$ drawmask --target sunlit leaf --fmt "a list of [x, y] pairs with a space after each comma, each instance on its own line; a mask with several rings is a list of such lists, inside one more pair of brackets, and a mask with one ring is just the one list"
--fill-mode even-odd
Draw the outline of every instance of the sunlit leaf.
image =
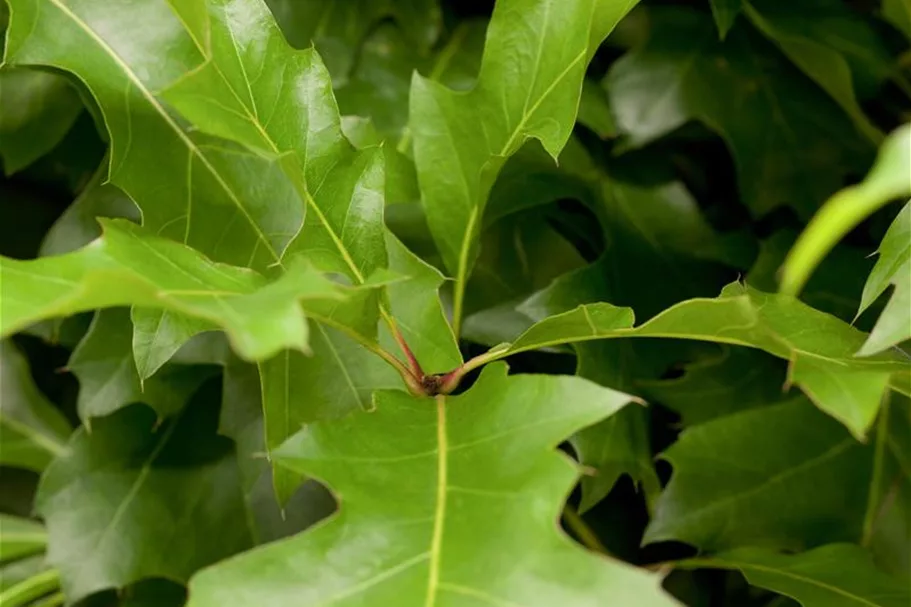
[[66, 440], [72, 430], [64, 417], [37, 388], [30, 374], [27, 361], [10, 340], [2, 340], [0, 344], [0, 413], [0, 441], [2, 445], [0, 452], [0, 463], [7, 466], [21, 467], [41, 472], [53, 458], [67, 453]]
[[[488, 369], [471, 390], [462, 396], [420, 400], [401, 392], [379, 393], [374, 413], [359, 413], [332, 423], [315, 423], [289, 440], [275, 455], [285, 467], [326, 480], [341, 499], [341, 510], [329, 522], [298, 536], [271, 544], [200, 573], [190, 583], [190, 606], [199, 607], [230, 602], [238, 607], [268, 604], [274, 607], [337, 601], [406, 605], [494, 603], [532, 605], [595, 605], [605, 596], [619, 603], [647, 606], [677, 604], [658, 589], [658, 578], [589, 554], [554, 529], [562, 502], [577, 473], [569, 461], [552, 450], [566, 435], [615, 412], [628, 398], [575, 377], [507, 376], [505, 364]], [[533, 509], [515, 507], [529, 498], [539, 504]], [[504, 541], [517, 558], [502, 559]]]
[[558, 344], [621, 337], [665, 337], [702, 340], [758, 348], [789, 361], [788, 381], [800, 388], [822, 409], [846, 425], [857, 437], [862, 438], [873, 421], [893, 373], [909, 374], [909, 362], [896, 353], [886, 353], [864, 359], [856, 359], [853, 355], [866, 338], [865, 334], [838, 319], [817, 311], [788, 296], [766, 294], [734, 282], [717, 299], [696, 299], [682, 302], [635, 328], [633, 310], [602, 303], [583, 305], [571, 311], [540, 321], [513, 342], [491, 351], [489, 357], [498, 358], [515, 353]]
[[575, 120], [584, 70], [596, 47], [633, 4], [604, 1], [554, 2], [550, 0], [505, 0], [497, 3], [487, 34], [487, 40], [477, 85], [469, 92], [457, 92], [423, 77], [413, 79], [409, 125], [414, 136], [414, 154], [428, 222], [447, 268], [456, 276], [454, 314], [457, 334], [460, 327], [465, 284], [477, 253], [477, 239], [488, 194], [503, 163], [529, 139], [539, 139], [547, 153], [556, 158], [568, 138]]
[[241, 355], [252, 359], [268, 357], [283, 347], [306, 350], [307, 327], [302, 313], [302, 300], [309, 300], [327, 310], [332, 310], [343, 296], [336, 285], [304, 263], [297, 264], [279, 279], [271, 283], [251, 270], [214, 263], [194, 250], [174, 242], [151, 236], [134, 224], [121, 220], [103, 221], [104, 236], [82, 249], [66, 255], [23, 261], [0, 258], [5, 291], [2, 310], [3, 333], [8, 334], [38, 320], [103, 307], [136, 305], [158, 307], [198, 317], [222, 326]]

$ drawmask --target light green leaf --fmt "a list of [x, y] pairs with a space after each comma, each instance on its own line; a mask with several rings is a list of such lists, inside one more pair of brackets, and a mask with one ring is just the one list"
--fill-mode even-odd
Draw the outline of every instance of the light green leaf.
[[892, 59], [878, 36], [847, 6], [836, 0], [805, 0], [799, 3], [783, 3], [776, 0], [743, 0], [743, 10], [757, 28], [780, 48], [790, 60], [827, 92], [851, 118], [860, 132], [877, 142], [882, 139], [882, 133], [870, 120], [859, 105], [852, 76], [852, 67], [856, 68], [858, 77], [880, 81], [892, 71]]
[[272, 355], [282, 348], [306, 349], [307, 327], [302, 312], [303, 299], [323, 310], [327, 318], [343, 296], [339, 287], [303, 262], [296, 263], [279, 279], [271, 283], [251, 270], [214, 263], [194, 250], [175, 242], [148, 235], [144, 229], [123, 220], [105, 220], [103, 237], [76, 252], [55, 257], [24, 261], [0, 258], [5, 290], [1, 321], [4, 336], [35, 321], [97, 308], [133, 305], [158, 307], [198, 317], [223, 327], [238, 353], [249, 359], [261, 359]]
[[195, 570], [248, 548], [251, 542], [249, 529], [244, 524], [244, 509], [237, 466], [230, 441], [215, 434], [217, 402], [190, 402], [178, 420], [158, 426], [152, 410], [137, 404], [95, 421], [91, 435], [82, 429], [71, 439], [70, 454], [55, 461], [42, 478], [37, 498], [37, 508], [45, 520], [50, 537], [48, 560], [60, 570], [66, 599], [73, 601], [105, 588], [119, 588], [143, 578], [160, 577], [183, 583]]
[[801, 554], [789, 555], [753, 548], [744, 548], [704, 558], [690, 559], [679, 564], [683, 567], [715, 568], [740, 570], [751, 584], [794, 598], [804, 607], [906, 607], [911, 601], [911, 591], [908, 586], [878, 570], [867, 552], [861, 547], [850, 544], [830, 544]]
[[120, 308], [113, 308], [97, 312], [87, 334], [73, 352], [67, 367], [79, 380], [80, 388], [77, 400], [77, 410], [81, 419], [88, 424], [91, 418], [105, 416], [129, 404], [142, 402], [152, 407], [160, 418], [167, 418], [181, 410], [188, 399], [215, 370], [196, 366], [173, 365], [165, 369], [155, 377], [143, 382], [137, 372], [131, 350], [132, 327], [128, 310]]
[[489, 28], [477, 86], [467, 92], [457, 92], [417, 75], [412, 85], [409, 125], [414, 136], [414, 155], [428, 222], [447, 268], [455, 275], [454, 320], [457, 335], [461, 326], [463, 291], [477, 252], [477, 240], [488, 195], [498, 173], [506, 159], [531, 138], [540, 140], [545, 150], [555, 158], [566, 143], [575, 121], [585, 67], [599, 43], [634, 3], [588, 0], [557, 2], [550, 0], [505, 0], [497, 3]]
[[858, 131], [835, 101], [787, 61], [759, 34], [743, 24], [734, 26], [723, 42], [718, 41], [707, 18], [692, 10], [672, 8], [651, 11], [652, 29], [645, 45], [634, 49], [612, 65], [605, 82], [619, 128], [632, 145], [641, 146], [672, 131], [691, 120], [698, 120], [722, 137], [735, 158], [738, 185], [743, 201], [758, 216], [782, 205], [791, 205], [803, 216], [808, 218], [825, 198], [844, 184], [844, 179], [862, 167], [872, 153], [872, 143]]
[[48, 72], [24, 69], [3, 69], [0, 73], [0, 158], [6, 175], [10, 175], [23, 169], [55, 147], [72, 126], [82, 109], [82, 105], [76, 92], [62, 76]]
[[97, 100], [111, 140], [109, 179], [134, 200], [142, 211], [143, 226], [154, 233], [190, 245], [216, 261], [263, 270], [280, 261], [284, 251], [303, 223], [304, 204], [278, 162], [270, 161], [189, 128], [166, 107], [158, 92], [205, 60], [166, 3], [156, 0], [146, 0], [102, 6], [94, 2], [65, 2], [61, 0], [12, 0], [5, 61], [15, 65], [44, 65], [66, 70], [82, 81]]
[[132, 315], [132, 352], [139, 378], [144, 381], [151, 377], [185, 344], [194, 336], [216, 328], [212, 323], [205, 320], [161, 309], [133, 308]]
[[882, 145], [875, 163], [861, 183], [840, 190], [828, 200], [820, 211], [815, 215], [790, 252], [781, 270], [781, 292], [797, 294], [826, 253], [853, 228], [871, 214], [894, 199], [911, 195], [911, 183], [907, 169], [911, 164], [911, 122], [892, 132]]
[[[399, 391], [378, 393], [375, 412], [361, 412], [331, 423], [315, 423], [293, 437], [275, 454], [280, 463], [297, 472], [326, 480], [340, 498], [341, 510], [332, 520], [303, 534], [265, 546], [196, 575], [190, 585], [190, 607], [230, 604], [239, 607], [268, 605], [274, 607], [331, 602], [410, 606], [451, 604], [596, 605], [609, 596], [613, 602], [651, 607], [677, 604], [660, 590], [658, 578], [620, 563], [587, 554], [554, 527], [566, 495], [578, 474], [572, 464], [552, 450], [565, 436], [618, 410], [628, 398], [577, 378], [549, 376], [506, 376], [506, 365], [496, 365], [486, 370], [470, 391], [458, 397], [416, 398]], [[537, 508], [515, 508], [516, 502], [534, 498]], [[520, 558], [502, 558], [504, 546]]]
[[[294, 240], [288, 252], [307, 251], [318, 267], [348, 275], [357, 285], [385, 264], [383, 212], [384, 171], [382, 150], [371, 148], [358, 152], [344, 137], [329, 75], [313, 48], [299, 52], [289, 47], [263, 0], [201, 0], [206, 10], [182, 14], [188, 29], [206, 62], [166, 89], [164, 98], [200, 129], [278, 157], [308, 208], [304, 227], [289, 234]], [[187, 10], [182, 1], [171, 0], [177, 10]]]
[[861, 440], [874, 419], [893, 372], [907, 375], [911, 366], [906, 359], [894, 353], [886, 353], [861, 360], [852, 356], [865, 340], [865, 334], [838, 319], [817, 311], [788, 296], [763, 293], [734, 282], [717, 299], [695, 299], [681, 302], [636, 328], [632, 310], [603, 303], [582, 305], [571, 311], [538, 322], [511, 344], [506, 344], [477, 359], [479, 363], [516, 353], [566, 343], [622, 337], [656, 337], [692, 339], [758, 348], [789, 361], [788, 381], [800, 388], [822, 409], [846, 425]]
[[[265, 440], [266, 447], [271, 457], [276, 448], [306, 425], [321, 420], [337, 419], [358, 409], [370, 409], [374, 390], [383, 388], [400, 389], [404, 387], [398, 374], [380, 359], [340, 333], [314, 324], [311, 336], [311, 357], [288, 349], [259, 364], [262, 388]], [[274, 467], [273, 473], [276, 495], [283, 506], [303, 480], [301, 476], [283, 467]]]
[[816, 410], [803, 398], [730, 415], [685, 430], [677, 442], [663, 455], [674, 467], [670, 483], [661, 495], [643, 541], [649, 543], [675, 539], [709, 552], [745, 546], [799, 550], [827, 543], [859, 540], [866, 507], [873, 449], [860, 444], [839, 425]]
[[869, 338], [857, 354], [863, 356], [873, 354], [911, 338], [911, 266], [911, 201], [899, 213], [887, 232], [877, 252], [879, 257], [865, 285], [858, 315], [864, 312], [884, 291], [891, 284], [895, 287], [887, 305], [881, 314]]
[[0, 453], [0, 463], [7, 466], [19, 467], [41, 472], [53, 458], [63, 455], [67, 452], [66, 441], [72, 430], [65, 418], [39, 390], [32, 379], [26, 359], [10, 340], [1, 340], [0, 345], [0, 442], [2, 446]]
[[720, 39], [724, 40], [733, 25], [735, 20], [743, 8], [743, 0], [709, 0], [712, 13], [719, 35]]
[[44, 551], [47, 544], [47, 534], [43, 526], [35, 521], [6, 514], [0, 514], [0, 562], [18, 560]]

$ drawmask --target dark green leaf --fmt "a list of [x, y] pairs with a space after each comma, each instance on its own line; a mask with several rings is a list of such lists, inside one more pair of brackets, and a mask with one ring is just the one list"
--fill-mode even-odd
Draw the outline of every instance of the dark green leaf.
[[[564, 498], [578, 472], [552, 449], [568, 434], [615, 412], [628, 398], [577, 378], [545, 376], [506, 376], [505, 364], [487, 369], [472, 390], [461, 396], [419, 399], [398, 391], [378, 394], [376, 411], [359, 413], [335, 422], [313, 424], [284, 444], [275, 457], [292, 470], [330, 482], [343, 504], [333, 520], [301, 535], [275, 543], [201, 573], [190, 584], [190, 605], [282, 606], [343, 601], [374, 605], [495, 604], [549, 605], [599, 604], [604, 596], [617, 603], [650, 606], [677, 604], [658, 589], [658, 579], [617, 562], [591, 556], [554, 530]], [[516, 505], [533, 498], [539, 506], [530, 510]], [[509, 545], [511, 558], [503, 559], [503, 545]]]
[[188, 399], [212, 373], [209, 369], [192, 366], [173, 365], [165, 369], [154, 378], [142, 381], [138, 373], [132, 356], [131, 343], [132, 326], [127, 309], [115, 308], [97, 312], [87, 334], [74, 351], [68, 363], [68, 369], [79, 379], [80, 389], [77, 404], [77, 410], [81, 419], [87, 424], [91, 423], [90, 418], [107, 415], [129, 404], [142, 402], [152, 407], [160, 418], [167, 418], [181, 410]]
[[3, 446], [0, 452], [0, 464], [25, 468], [41, 472], [53, 458], [63, 455], [67, 452], [66, 440], [72, 430], [65, 418], [38, 389], [30, 374], [27, 361], [10, 340], [2, 340], [0, 344], [0, 413], [0, 442]]
[[682, 566], [734, 569], [741, 571], [750, 583], [796, 599], [804, 607], [906, 607], [911, 601], [911, 591], [908, 586], [878, 570], [867, 552], [858, 546], [849, 544], [833, 544], [795, 555], [787, 555], [754, 548], [744, 548], [712, 556], [683, 562]]
[[[863, 166], [873, 151], [870, 141], [862, 136], [837, 104], [746, 26], [735, 26], [722, 43], [711, 33], [711, 23], [695, 12], [673, 9], [653, 12], [654, 25], [647, 43], [626, 55], [612, 66], [607, 78], [608, 92], [621, 131], [636, 145], [647, 143], [693, 120], [699, 120], [724, 138], [736, 161], [738, 185], [744, 202], [759, 216], [781, 205], [792, 205], [806, 218], [834, 191], [843, 185], [845, 177]], [[807, 174], [816, 176], [808, 181]]]
[[250, 546], [250, 531], [245, 524], [244, 507], [236, 461], [230, 443], [214, 434], [217, 408], [206, 402], [191, 403], [177, 420], [158, 426], [152, 410], [137, 404], [95, 421], [91, 435], [82, 429], [72, 437], [69, 455], [56, 460], [43, 476], [36, 505], [46, 521], [50, 536], [49, 561], [61, 570], [66, 597], [72, 602], [104, 588], [121, 587], [145, 577], [161, 577], [184, 583], [195, 570], [238, 552]]
[[757, 28], [778, 45], [791, 61], [825, 90], [852, 119], [859, 130], [875, 141], [881, 140], [882, 133], [875, 127], [859, 105], [852, 77], [873, 83], [864, 88], [872, 88], [892, 71], [892, 60], [879, 37], [845, 4], [837, 0], [804, 0], [800, 2], [784, 3], [773, 0], [744, 0], [744, 11]]
[[644, 542], [656, 542], [674, 539], [692, 544], [704, 551], [716, 551], [748, 545], [798, 550], [833, 542], [858, 540], [867, 503], [873, 449], [860, 444], [836, 422], [821, 414], [801, 397], [791, 401], [727, 416], [685, 430], [678, 441], [663, 455], [674, 467], [671, 481], [658, 501], [654, 517], [645, 534]]
[[719, 35], [722, 40], [726, 37], [743, 6], [743, 0], [709, 0], [712, 12]]
[[57, 145], [72, 126], [81, 110], [82, 105], [76, 92], [62, 76], [53, 73], [24, 69], [5, 69], [0, 72], [0, 157], [3, 161], [4, 172], [8, 175], [18, 172], [48, 152]]
[[883, 0], [882, 5], [882, 14], [884, 18], [895, 26], [899, 30], [905, 34], [911, 40], [911, 8], [902, 0]]

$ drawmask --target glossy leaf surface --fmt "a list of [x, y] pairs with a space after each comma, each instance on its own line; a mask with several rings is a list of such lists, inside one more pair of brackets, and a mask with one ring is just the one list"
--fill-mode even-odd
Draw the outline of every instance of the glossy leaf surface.
[[148, 235], [146, 231], [128, 222], [114, 220], [105, 222], [105, 235], [82, 249], [66, 255], [29, 261], [2, 259], [1, 270], [8, 295], [3, 298], [2, 326], [4, 334], [17, 330], [35, 321], [101, 307], [136, 305], [159, 307], [201, 318], [224, 327], [238, 351], [248, 358], [264, 358], [284, 346], [305, 350], [307, 330], [300, 303], [304, 299], [338, 301], [343, 297], [336, 286], [303, 261], [272, 284], [254, 271], [215, 263], [192, 249], [171, 241]]
[[[296, 605], [302, 600], [316, 603], [434, 605], [486, 602], [532, 605], [595, 605], [605, 596], [645, 606], [676, 604], [659, 590], [656, 578], [583, 552], [553, 529], [561, 504], [577, 473], [569, 462], [551, 450], [564, 436], [617, 410], [627, 399], [580, 379], [538, 376], [506, 377], [505, 364], [489, 368], [471, 390], [462, 396], [420, 400], [397, 391], [378, 394], [375, 412], [356, 414], [332, 424], [315, 423], [285, 443], [275, 457], [292, 470], [321, 478], [333, 486], [343, 505], [332, 520], [302, 535], [258, 549], [241, 558], [209, 569], [191, 581], [190, 606], [198, 607], [230, 601], [236, 605]], [[499, 557], [503, 541], [511, 542], [522, 557], [506, 561]], [[534, 511], [515, 507], [517, 501], [535, 495], [540, 502]], [[408, 501], [390, 499], [390, 481]], [[397, 441], [386, 440], [394, 430]]]

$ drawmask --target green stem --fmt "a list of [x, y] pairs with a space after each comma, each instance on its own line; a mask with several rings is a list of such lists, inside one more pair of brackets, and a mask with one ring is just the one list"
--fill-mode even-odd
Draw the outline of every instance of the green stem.
[[878, 514], [880, 503], [879, 494], [883, 479], [886, 448], [886, 444], [888, 440], [889, 408], [889, 391], [887, 391], [883, 398], [877, 426], [875, 451], [872, 475], [863, 526], [861, 545], [867, 547], [871, 542]]
[[49, 569], [8, 588], [0, 594], [0, 606], [5, 607], [23, 607], [32, 601], [58, 589], [60, 585], [59, 571], [55, 569]]
[[609, 552], [589, 526], [585, 522], [579, 513], [567, 503], [563, 510], [563, 519], [567, 526], [582, 544], [591, 550], [607, 556], [611, 556]]

